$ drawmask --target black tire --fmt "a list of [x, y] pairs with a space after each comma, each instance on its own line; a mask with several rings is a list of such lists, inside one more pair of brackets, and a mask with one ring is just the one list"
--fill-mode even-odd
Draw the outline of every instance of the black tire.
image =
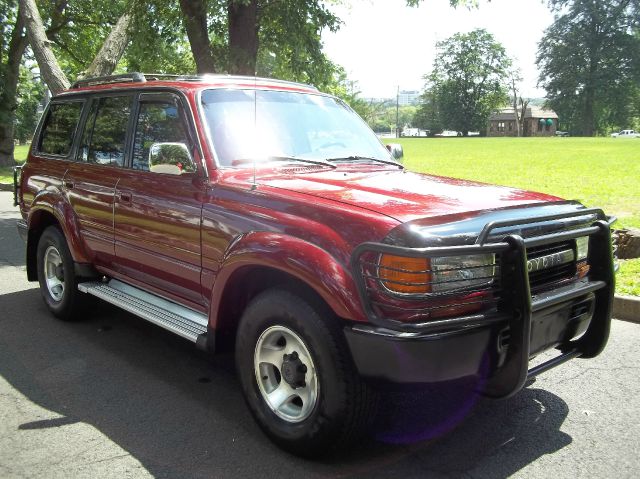
[[[349, 446], [365, 432], [372, 420], [377, 402], [377, 394], [364, 383], [357, 373], [338, 322], [330, 309], [320, 301], [306, 300], [301, 295], [280, 289], [271, 289], [260, 294], [250, 302], [241, 319], [236, 340], [236, 365], [245, 399], [254, 417], [264, 432], [277, 444], [284, 449], [295, 454], [308, 457], [317, 457], [335, 452]], [[316, 404], [309, 416], [299, 422], [288, 421], [278, 416], [263, 397], [254, 368], [254, 355], [261, 336], [274, 328], [285, 327], [299, 337], [310, 354], [315, 368], [318, 388]], [[284, 382], [284, 375], [279, 379]], [[305, 373], [307, 381], [310, 377]]]
[[[80, 319], [80, 314], [84, 301], [84, 294], [77, 290], [78, 279], [75, 274], [73, 260], [63, 233], [55, 226], [49, 226], [44, 231], [39, 240], [37, 250], [37, 271], [41, 294], [48, 309], [58, 318], [64, 320], [75, 320]], [[47, 273], [45, 263], [45, 256], [50, 248], [54, 248], [58, 252], [61, 262], [58, 278], [63, 286], [63, 290], [59, 297], [54, 297], [47, 285]]]

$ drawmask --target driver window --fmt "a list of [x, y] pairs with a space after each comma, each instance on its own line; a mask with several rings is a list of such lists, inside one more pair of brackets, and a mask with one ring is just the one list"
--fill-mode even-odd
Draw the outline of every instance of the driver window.
[[[141, 102], [136, 127], [134, 143], [132, 165], [133, 169], [163, 173], [181, 174], [196, 171], [192, 160], [185, 154], [171, 155], [171, 151], [179, 152], [182, 148], [176, 148], [182, 145], [187, 145], [183, 150], [190, 151], [188, 136], [180, 114], [180, 109], [175, 102], [167, 100], [165, 95], [163, 100], [157, 101]], [[160, 150], [164, 154], [157, 154]]]

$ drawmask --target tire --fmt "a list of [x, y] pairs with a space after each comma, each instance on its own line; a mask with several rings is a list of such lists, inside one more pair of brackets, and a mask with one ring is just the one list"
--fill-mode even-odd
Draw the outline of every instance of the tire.
[[77, 288], [77, 279], [74, 269], [74, 263], [65, 238], [57, 226], [49, 226], [44, 231], [39, 240], [37, 250], [37, 271], [41, 294], [48, 309], [58, 318], [64, 320], [74, 320], [79, 319], [84, 296]]
[[[299, 456], [314, 457], [330, 454], [351, 444], [365, 432], [373, 417], [378, 397], [358, 376], [342, 332], [331, 310], [319, 301], [309, 301], [287, 290], [271, 289], [260, 294], [249, 303], [241, 319], [236, 340], [236, 365], [245, 399], [254, 417], [266, 435], [282, 448]], [[278, 408], [278, 396], [268, 393], [284, 389], [283, 396], [293, 395]], [[274, 363], [280, 362], [278, 353], [282, 353], [282, 364], [277, 364], [261, 361], [274, 358]], [[298, 353], [296, 358], [291, 349]]]

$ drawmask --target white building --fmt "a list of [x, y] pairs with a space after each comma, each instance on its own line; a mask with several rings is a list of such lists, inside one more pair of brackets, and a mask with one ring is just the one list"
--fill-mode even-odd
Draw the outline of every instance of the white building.
[[414, 105], [419, 102], [420, 92], [418, 91], [413, 91], [401, 90], [398, 94], [398, 104], [401, 106]]

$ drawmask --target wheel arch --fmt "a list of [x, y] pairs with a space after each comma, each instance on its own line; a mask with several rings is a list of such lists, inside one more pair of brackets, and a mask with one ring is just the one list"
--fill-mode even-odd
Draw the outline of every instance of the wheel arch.
[[335, 316], [346, 320], [361, 321], [365, 320], [354, 284], [348, 271], [331, 255], [317, 246], [296, 238], [270, 233], [251, 233], [233, 244], [233, 250], [226, 254], [223, 264], [218, 273], [213, 290], [210, 315], [210, 325], [216, 334], [216, 346], [225, 347], [233, 338], [242, 313], [251, 300], [263, 291], [275, 287], [282, 287], [299, 295], [311, 303], [325, 307]]
[[27, 220], [28, 228], [26, 254], [27, 277], [29, 281], [37, 281], [37, 247], [41, 236], [45, 229], [50, 226], [55, 226], [60, 229], [66, 240], [73, 260], [77, 263], [86, 263], [87, 261], [83, 248], [80, 243], [77, 231], [77, 226], [75, 222], [75, 216], [72, 210], [68, 205], [53, 204], [41, 202], [41, 203], [32, 207]]

